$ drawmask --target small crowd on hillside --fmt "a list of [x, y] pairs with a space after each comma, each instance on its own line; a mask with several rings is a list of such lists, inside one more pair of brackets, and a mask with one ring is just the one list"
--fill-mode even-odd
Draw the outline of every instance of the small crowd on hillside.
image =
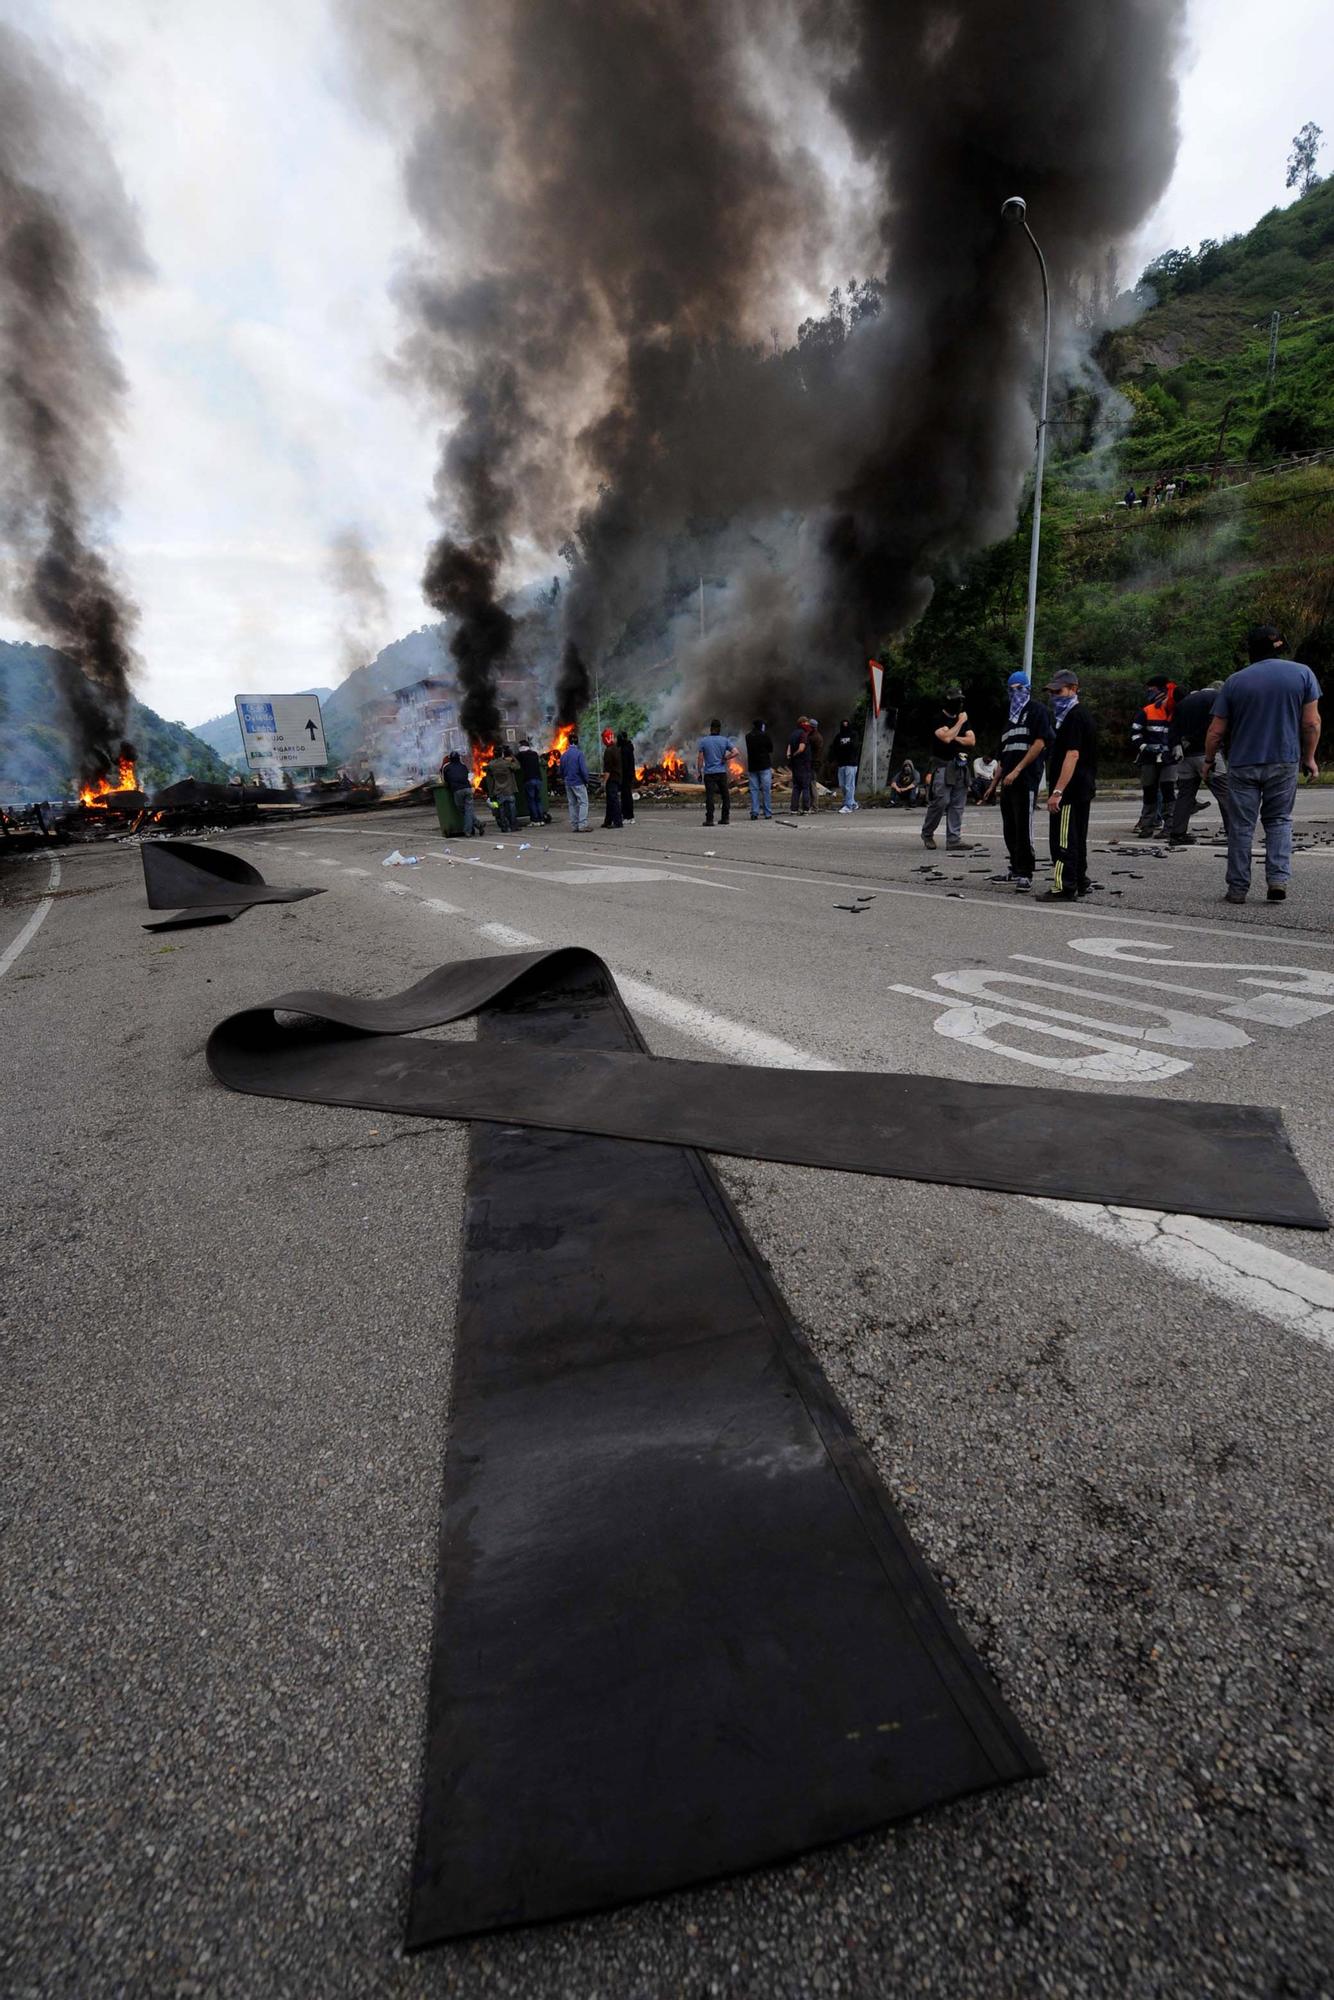
[[[1244, 904], [1251, 886], [1252, 848], [1257, 822], [1264, 828], [1266, 896], [1274, 902], [1285, 900], [1291, 875], [1293, 809], [1299, 777], [1316, 778], [1320, 688], [1310, 668], [1285, 657], [1285, 642], [1277, 627], [1264, 624], [1247, 633], [1248, 665], [1225, 679], [1185, 692], [1168, 679], [1151, 679], [1130, 730], [1138, 765], [1143, 805], [1134, 831], [1141, 838], [1164, 837], [1171, 848], [1196, 844], [1190, 825], [1204, 784], [1219, 806], [1227, 848], [1225, 901]], [[1088, 824], [1097, 781], [1098, 731], [1095, 719], [1080, 701], [1078, 675], [1068, 670], [1051, 674], [1040, 701], [1022, 672], [1008, 677], [1008, 717], [1002, 729], [995, 769], [981, 799], [998, 798], [1009, 866], [1005, 879], [1018, 891], [1030, 891], [1036, 866], [1032, 824], [1044, 775], [1053, 879], [1044, 900], [1078, 900], [1095, 887], [1088, 875]], [[970, 795], [977, 797], [978, 761], [970, 784], [969, 753], [976, 745], [960, 686], [948, 690], [936, 726], [922, 841], [931, 850], [943, 818], [948, 850], [967, 851], [962, 822]], [[919, 794], [920, 779], [912, 765], [904, 765], [890, 787], [908, 803]]]

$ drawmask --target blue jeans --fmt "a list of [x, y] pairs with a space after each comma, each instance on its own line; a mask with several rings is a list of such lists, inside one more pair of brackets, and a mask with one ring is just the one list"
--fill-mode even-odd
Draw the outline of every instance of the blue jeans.
[[772, 818], [772, 787], [773, 777], [772, 768], [762, 771], [748, 773], [748, 783], [751, 818], [757, 817], [762, 813], [765, 818]]
[[570, 821], [572, 830], [582, 830], [587, 827], [589, 803], [587, 786], [582, 784], [567, 783], [566, 790]]
[[1227, 826], [1228, 848], [1226, 877], [1228, 888], [1244, 890], [1250, 887], [1252, 842], [1258, 817], [1264, 827], [1266, 883], [1270, 886], [1286, 886], [1291, 876], [1292, 820], [1299, 770], [1295, 763], [1273, 763], [1255, 766], [1229, 765]]
[[530, 778], [524, 781], [529, 818], [532, 824], [537, 825], [543, 822], [542, 783], [540, 778]]
[[839, 766], [838, 771], [838, 779], [842, 794], [842, 804], [850, 809], [856, 809], [855, 790], [858, 766]]

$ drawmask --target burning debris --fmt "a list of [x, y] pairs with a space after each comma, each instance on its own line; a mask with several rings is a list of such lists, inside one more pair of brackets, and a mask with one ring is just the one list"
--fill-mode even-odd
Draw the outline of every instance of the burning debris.
[[0, 518], [10, 561], [8, 587], [13, 608], [59, 649], [57, 666], [72, 744], [85, 789], [95, 790], [112, 769], [127, 717], [135, 612], [98, 540], [114, 487], [114, 435], [124, 407], [125, 385], [100, 309], [103, 292], [146, 271], [134, 212], [87, 106], [60, 82], [18, 31], [0, 24], [0, 461]]

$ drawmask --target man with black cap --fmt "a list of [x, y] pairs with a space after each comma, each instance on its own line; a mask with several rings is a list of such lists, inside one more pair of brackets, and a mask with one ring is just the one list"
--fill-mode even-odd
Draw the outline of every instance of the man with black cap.
[[1054, 728], [1047, 754], [1049, 833], [1053, 871], [1051, 887], [1043, 900], [1073, 900], [1088, 893], [1087, 844], [1090, 809], [1096, 789], [1097, 733], [1093, 718], [1079, 704], [1077, 675], [1067, 669], [1053, 674], [1046, 686]]
[[933, 760], [928, 809], [922, 827], [922, 841], [927, 848], [935, 849], [934, 833], [942, 817], [946, 818], [947, 850], [964, 851], [972, 844], [962, 840], [963, 814], [968, 792], [968, 769], [967, 752], [975, 747], [976, 740], [963, 707], [963, 690], [952, 685], [946, 692], [943, 706], [934, 731]]

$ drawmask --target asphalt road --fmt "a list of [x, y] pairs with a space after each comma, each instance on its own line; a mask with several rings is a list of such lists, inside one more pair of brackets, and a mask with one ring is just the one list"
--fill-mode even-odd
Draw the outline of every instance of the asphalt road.
[[[450, 956], [577, 940], [611, 960], [656, 1052], [748, 1062], [880, 1068], [1281, 1104], [1311, 1180], [1334, 1211], [1334, 807], [1308, 794], [1290, 901], [1225, 907], [1218, 848], [1162, 856], [1128, 838], [1132, 808], [1099, 806], [1092, 898], [1046, 909], [987, 878], [1003, 860], [994, 813], [969, 814], [989, 852], [925, 855], [912, 817], [881, 813], [705, 830], [691, 809], [646, 808], [624, 832], [547, 830], [447, 847], [424, 812], [301, 823], [232, 839], [274, 881], [319, 883], [328, 894], [209, 930], [147, 934], [137, 851], [114, 845], [63, 852], [53, 901], [46, 856], [0, 868], [0, 993], [5, 1069], [1, 1435], [6, 1531], [0, 1610], [6, 1752], [0, 1986], [7, 1995], [631, 1996], [1328, 1994], [1333, 1958], [1329, 1440], [1334, 1401], [1334, 1244], [1328, 1239], [750, 1163], [723, 1163], [740, 1206], [951, 1601], [1050, 1762], [1050, 1775], [770, 1870], [597, 1918], [472, 1941], [406, 1960], [399, 1950], [415, 1810], [465, 1149], [457, 1127], [232, 1096], [210, 1082], [200, 1051], [221, 1014], [292, 984], [393, 992]], [[415, 869], [380, 865], [392, 848], [423, 857]]]

